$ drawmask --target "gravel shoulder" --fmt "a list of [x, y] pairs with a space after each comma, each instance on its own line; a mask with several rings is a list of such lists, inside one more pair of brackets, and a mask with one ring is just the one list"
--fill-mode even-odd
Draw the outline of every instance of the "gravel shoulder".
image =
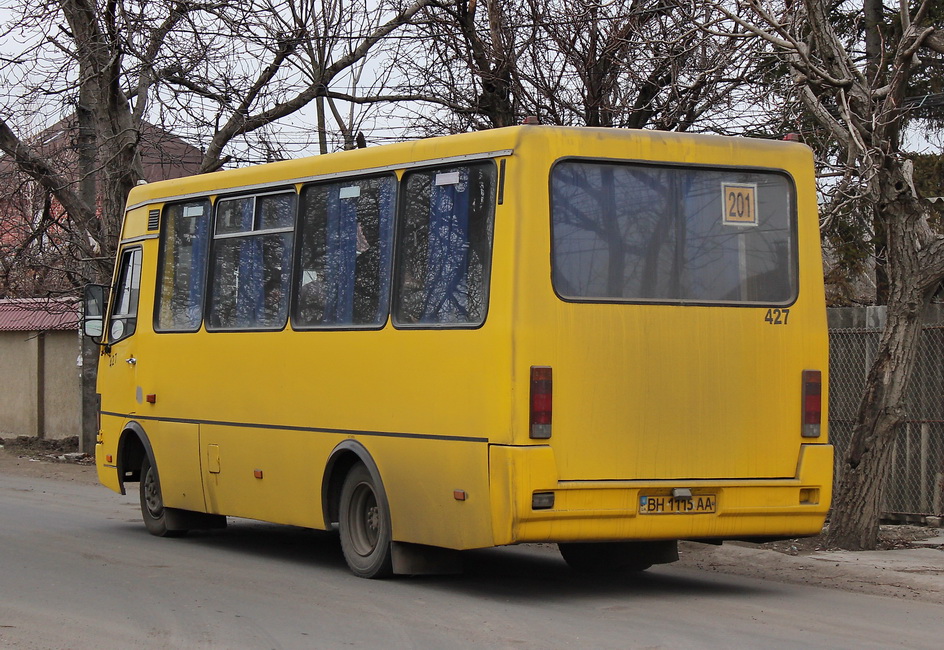
[[687, 542], [680, 544], [680, 565], [709, 571], [787, 583], [811, 585], [854, 592], [944, 604], [944, 536], [929, 540], [933, 545], [860, 552], [825, 550], [793, 555], [757, 545], [738, 543], [727, 543], [720, 547], [713, 547]]
[[[775, 581], [944, 604], [944, 530], [911, 526], [882, 526], [880, 547], [884, 550], [857, 552], [825, 549], [819, 537], [763, 545], [735, 542], [717, 546], [688, 542], [680, 543], [680, 561], [674, 566]], [[98, 485], [96, 470], [91, 458], [77, 453], [67, 445], [38, 447], [8, 444], [0, 446], [0, 474], [74, 482], [87, 485]]]
[[98, 485], [97, 471], [92, 457], [78, 454], [70, 444], [62, 445], [51, 445], [40, 448], [33, 447], [27, 448], [7, 443], [0, 446], [0, 473], [4, 474], [69, 481], [90, 485]]

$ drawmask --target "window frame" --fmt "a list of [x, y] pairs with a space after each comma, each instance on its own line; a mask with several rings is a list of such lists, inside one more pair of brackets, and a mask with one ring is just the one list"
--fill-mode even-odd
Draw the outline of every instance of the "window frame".
[[[503, 195], [503, 178], [500, 172], [500, 163], [496, 157], [433, 161], [430, 165], [412, 166], [400, 176], [397, 202], [396, 229], [394, 235], [394, 255], [392, 267], [391, 296], [389, 307], [389, 319], [393, 327], [398, 330], [474, 330], [482, 328], [487, 323], [491, 304], [491, 284], [495, 242], [495, 233], [498, 216], [499, 196]], [[409, 175], [435, 172], [446, 173], [461, 167], [469, 168], [474, 166], [491, 167], [493, 186], [490, 196], [491, 203], [490, 220], [490, 239], [487, 252], [483, 260], [483, 308], [480, 322], [415, 323], [402, 321], [397, 318], [397, 310], [400, 298], [401, 284], [401, 261], [404, 254], [400, 239], [405, 227], [405, 205], [407, 201], [406, 181]]]
[[[289, 310], [289, 319], [293, 331], [376, 331], [384, 329], [391, 320], [396, 270], [397, 250], [397, 233], [399, 228], [402, 175], [398, 175], [394, 169], [386, 171], [319, 179], [304, 184], [299, 188], [296, 210], [295, 236], [293, 266], [293, 275], [291, 283], [291, 300]], [[355, 323], [301, 324], [296, 317], [299, 301], [300, 287], [297, 282], [302, 273], [302, 251], [305, 227], [302, 210], [303, 202], [302, 197], [305, 190], [310, 187], [337, 185], [352, 185], [364, 180], [392, 179], [394, 195], [391, 216], [389, 249], [389, 263], [386, 269], [388, 284], [385, 296], [379, 297], [386, 300], [386, 307], [378, 323], [361, 324]], [[385, 269], [379, 269], [382, 274]]]
[[[553, 292], [561, 302], [578, 304], [649, 305], [753, 308], [790, 307], [796, 303], [800, 295], [799, 222], [798, 193], [794, 176], [787, 170], [782, 168], [757, 166], [689, 163], [635, 159], [571, 156], [564, 156], [551, 163], [548, 175], [548, 220], [550, 240], [549, 279]], [[571, 162], [697, 171], [712, 171], [719, 172], [732, 171], [776, 175], [785, 179], [789, 194], [788, 218], [790, 263], [788, 275], [792, 280], [792, 296], [783, 302], [765, 301], [744, 301], [671, 299], [577, 297], [561, 294], [554, 280], [556, 258], [554, 228], [554, 171], [559, 165]], [[740, 227], [749, 228], [757, 227], [744, 225]]]
[[[214, 203], [210, 194], [179, 200], [174, 200], [166, 202], [162, 205], [160, 217], [161, 221], [158, 239], [158, 263], [155, 275], [155, 285], [154, 306], [152, 318], [152, 325], [154, 332], [159, 334], [174, 333], [193, 333], [199, 331], [204, 325], [208, 303], [207, 292], [213, 233]], [[200, 310], [200, 317], [195, 327], [174, 329], [161, 327], [159, 322], [163, 296], [161, 289], [165, 277], [163, 273], [167, 254], [166, 237], [166, 231], [168, 227], [168, 209], [174, 206], [192, 204], [204, 201], [208, 209], [208, 216], [207, 235], [201, 281], [202, 295], [199, 302]]]
[[[205, 278], [205, 293], [202, 325], [208, 333], [232, 332], [281, 331], [286, 328], [291, 312], [294, 270], [293, 266], [294, 262], [300, 195], [296, 185], [267, 188], [263, 191], [249, 192], [244, 191], [230, 194], [217, 194], [212, 201], [211, 227]], [[246, 239], [284, 233], [291, 233], [287, 286], [288, 292], [283, 299], [287, 305], [284, 317], [278, 325], [226, 327], [214, 326], [211, 321], [214, 298], [213, 290], [216, 280], [215, 264], [219, 241], [238, 239]], [[258, 199], [264, 196], [289, 195], [294, 197], [294, 209], [290, 226], [260, 230], [255, 230], [259, 217], [257, 210]], [[252, 230], [217, 234], [217, 222], [220, 205], [228, 201], [235, 201], [252, 197]]]
[[[136, 333], [139, 313], [144, 259], [142, 246], [137, 245], [121, 248], [118, 258], [117, 270], [108, 311], [108, 325], [106, 342], [109, 346], [129, 338]], [[138, 256], [136, 288], [133, 277], [131, 283], [132, 300], [129, 300], [131, 311], [118, 313], [118, 308], [123, 296], [124, 282], [126, 268], [133, 268], [133, 261], [130, 267], [126, 267], [126, 260]], [[122, 333], [118, 336], [113, 336], [113, 328], [115, 323], [119, 321], [125, 323]]]

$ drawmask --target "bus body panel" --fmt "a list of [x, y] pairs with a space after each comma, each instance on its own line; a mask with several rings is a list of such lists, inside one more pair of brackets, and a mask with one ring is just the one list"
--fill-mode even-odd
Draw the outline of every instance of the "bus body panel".
[[483, 442], [462, 442], [425, 439], [401, 440], [390, 437], [378, 437], [364, 442], [373, 457], [378, 459], [378, 466], [390, 504], [394, 540], [457, 549], [468, 549], [494, 546], [492, 531], [492, 502], [489, 482], [488, 445]]
[[[489, 431], [501, 432], [508, 416], [498, 411], [509, 402], [510, 377], [499, 369], [508, 347], [483, 330], [459, 330], [432, 342], [418, 331], [411, 342], [390, 343], [398, 334], [389, 328], [381, 331], [200, 333], [151, 335], [160, 348], [120, 341], [112, 349], [113, 364], [103, 364], [100, 388], [106, 396], [127, 396], [121, 400], [106, 400], [103, 409], [123, 413], [126, 421], [139, 417], [154, 447], [167, 506], [199, 510], [208, 512], [318, 528], [325, 527], [321, 503], [321, 477], [329, 454], [340, 441], [354, 438], [365, 446], [379, 466], [390, 497], [395, 540], [462, 548], [491, 546], [486, 445]], [[460, 509], [451, 527], [419, 516], [434, 500], [446, 512]], [[336, 370], [349, 364], [355, 350], [359, 372], [346, 378]], [[453, 357], [461, 373], [449, 373], [440, 360]], [[154, 396], [154, 404], [126, 397], [135, 394]], [[455, 489], [470, 495], [464, 503], [453, 498]], [[132, 366], [118, 359], [133, 354], [137, 362]], [[190, 423], [167, 422], [185, 413]], [[183, 430], [199, 432], [199, 444], [194, 436], [182, 436]], [[465, 411], [457, 421], [456, 409]]]
[[[810, 346], [799, 336], [786, 336], [763, 322], [763, 310], [681, 307], [671, 313], [652, 307], [616, 307], [582, 305], [563, 308], [547, 318], [552, 322], [565, 322], [567, 329], [580, 331], [579, 343], [558, 341], [559, 331], [534, 329], [533, 339], [515, 345], [522, 357], [518, 372], [526, 373], [530, 365], [550, 365], [554, 372], [554, 405], [551, 444], [558, 456], [562, 480], [733, 478], [780, 478], [792, 476], [801, 442], [801, 376], [804, 369], [824, 369], [825, 353]], [[804, 309], [796, 307], [790, 313], [794, 329], [804, 328]]]
[[[520, 220], [519, 240], [533, 244], [523, 248], [517, 270], [515, 349], [522, 412], [527, 410], [524, 382], [532, 365], [553, 367], [553, 434], [548, 442], [555, 451], [561, 480], [786, 478], [793, 476], [801, 442], [801, 376], [805, 369], [826, 371], [828, 352], [811, 154], [806, 147], [761, 141], [675, 138], [666, 134], [625, 132], [613, 137], [575, 138], [571, 131], [550, 131], [533, 152], [526, 139], [517, 150], [522, 159], [545, 168], [519, 167], [522, 177], [512, 194], [531, 207], [534, 217]], [[612, 303], [561, 300], [551, 288], [551, 239], [547, 189], [526, 180], [549, 175], [548, 163], [566, 158], [669, 161], [719, 167], [734, 164], [787, 171], [795, 178], [798, 195], [797, 249], [800, 260], [797, 300], [777, 310], [788, 314], [786, 324], [767, 321], [770, 306], [692, 305]], [[819, 442], [826, 442], [825, 426]]]
[[207, 512], [201, 473], [200, 425], [194, 423], [158, 421], [141, 421], [153, 449], [161, 481], [165, 504], [170, 507], [201, 512]]

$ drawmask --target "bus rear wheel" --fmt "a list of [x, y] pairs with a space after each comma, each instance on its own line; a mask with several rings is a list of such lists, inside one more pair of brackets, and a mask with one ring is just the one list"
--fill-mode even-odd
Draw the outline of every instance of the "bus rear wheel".
[[342, 551], [349, 567], [356, 576], [367, 578], [383, 578], [392, 574], [391, 527], [389, 511], [382, 493], [382, 488], [362, 463], [353, 467], [346, 477], [341, 490], [339, 514], [339, 528]]
[[677, 541], [670, 541], [577, 543], [558, 543], [559, 550], [566, 563], [573, 569], [580, 572], [595, 575], [604, 575], [625, 574], [644, 571], [654, 564], [674, 562], [678, 559]]
[[184, 535], [187, 531], [177, 530], [168, 530], [166, 523], [166, 514], [160, 484], [156, 470], [149, 457], [145, 454], [142, 464], [140, 476], [140, 501], [143, 520], [148, 531], [153, 535], [163, 537], [178, 537]]

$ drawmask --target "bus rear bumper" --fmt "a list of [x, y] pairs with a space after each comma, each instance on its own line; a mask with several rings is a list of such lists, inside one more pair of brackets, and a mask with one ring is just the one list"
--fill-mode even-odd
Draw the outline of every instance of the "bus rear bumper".
[[[833, 457], [832, 445], [802, 445], [795, 477], [774, 479], [704, 480], [654, 480], [558, 481], [550, 447], [492, 447], [493, 495], [507, 493], [510, 503], [493, 502], [497, 509], [508, 508], [507, 517], [493, 516], [495, 545], [531, 542], [608, 541], [659, 539], [721, 540], [730, 539], [771, 539], [810, 536], [820, 533], [831, 502]], [[672, 503], [673, 489], [692, 497], [691, 502]], [[498, 468], [504, 468], [509, 476], [498, 476]]]

